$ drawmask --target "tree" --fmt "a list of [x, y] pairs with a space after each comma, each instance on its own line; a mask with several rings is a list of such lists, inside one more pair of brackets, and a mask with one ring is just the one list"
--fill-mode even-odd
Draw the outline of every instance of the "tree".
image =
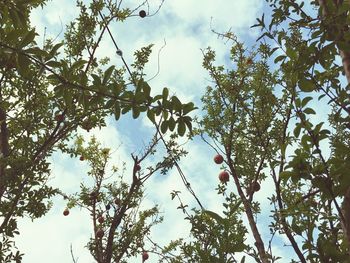
[[102, 148], [94, 136], [86, 147], [82, 136], [77, 136], [74, 147], [69, 150], [71, 156], [80, 156], [80, 160], [88, 162], [91, 169], [87, 175], [92, 179], [92, 183], [89, 185], [82, 183], [80, 191], [73, 195], [68, 195], [61, 193], [67, 201], [67, 209], [72, 209], [78, 207], [88, 210], [91, 216], [93, 228], [92, 236], [87, 246], [95, 260], [100, 263], [115, 262], [127, 262], [127, 258], [137, 255], [141, 255], [145, 248], [145, 240], [147, 241], [152, 226], [162, 221], [157, 206], [141, 211], [140, 207], [143, 197], [143, 189], [147, 180], [155, 173], [159, 171], [164, 175], [173, 165], [174, 159], [179, 158], [185, 154], [172, 139], [172, 146], [167, 156], [153, 166], [147, 167], [142, 167], [143, 162], [157, 151], [157, 146], [160, 140], [160, 135], [157, 131], [155, 136], [148, 146], [140, 156], [132, 156], [134, 163], [131, 177], [132, 179], [130, 184], [126, 183], [128, 174], [125, 173], [125, 162], [123, 167], [112, 166], [110, 171], [108, 161], [111, 156], [111, 149], [106, 148]]
[[[208, 88], [203, 98], [205, 115], [200, 122], [197, 132], [225, 160], [222, 168], [229, 172], [235, 187], [225, 181], [217, 189], [219, 194], [224, 196], [223, 217], [212, 211], [193, 209], [192, 213], [186, 209], [186, 204], [180, 205], [192, 226], [191, 233], [193, 240], [189, 243], [178, 241], [171, 249], [180, 248], [182, 261], [176, 258], [171, 262], [239, 262], [245, 262], [247, 256], [258, 262], [275, 262], [279, 259], [272, 246], [276, 237], [285, 236], [288, 241], [287, 246], [292, 248], [292, 262], [349, 262], [350, 249], [349, 228], [350, 216], [349, 211], [349, 154], [350, 146], [349, 125], [350, 37], [348, 27], [348, 17], [350, 6], [349, 1], [311, 1], [308, 5], [303, 1], [267, 1], [273, 12], [268, 24], [264, 14], [253, 27], [259, 27], [263, 30], [258, 48], [250, 52], [231, 32], [218, 35], [232, 41], [230, 56], [235, 68], [226, 70], [224, 66], [215, 66], [215, 52], [209, 48], [204, 53], [203, 65], [208, 71], [214, 84]], [[269, 199], [273, 208], [271, 212], [261, 210], [262, 200], [255, 197], [262, 186], [270, 187], [272, 193]], [[317, 112], [312, 104], [316, 102], [322, 105], [328, 105], [328, 116], [318, 116], [322, 121], [312, 118]], [[268, 218], [272, 218], [269, 226], [257, 224], [259, 218]], [[247, 230], [254, 238], [253, 244], [245, 242]], [[243, 214], [248, 220], [248, 227], [238, 220]], [[268, 65], [277, 64], [278, 71], [274, 71]], [[283, 256], [288, 257], [288, 247]], [[261, 234], [270, 232], [269, 236]]]
[[[154, 253], [160, 253], [160, 262], [243, 262], [250, 259], [259, 262], [276, 262], [280, 258], [273, 246], [279, 236], [287, 239], [284, 258], [291, 252], [292, 262], [348, 262], [350, 253], [350, 230], [349, 123], [350, 40], [348, 22], [350, 5], [348, 1], [330, 0], [305, 2], [267, 0], [272, 12], [268, 22], [264, 14], [254, 26], [263, 29], [257, 48], [247, 49], [230, 31], [219, 35], [232, 43], [230, 53], [233, 69], [215, 65], [215, 52], [209, 48], [203, 52], [203, 67], [208, 70], [214, 84], [208, 88], [203, 98], [205, 115], [200, 120], [192, 135], [200, 135], [224, 160], [221, 168], [230, 174], [230, 179], [222, 178], [216, 190], [224, 199], [222, 214], [207, 210], [201, 206], [190, 211], [178, 192], [171, 193], [173, 199], [177, 199], [187, 221], [191, 224], [190, 241], [176, 240], [163, 248], [154, 243]], [[132, 227], [128, 215], [135, 212], [142, 195], [141, 181], [153, 173], [139, 173], [138, 163], [150, 152], [140, 157], [134, 156], [134, 167], [131, 184], [107, 184], [105, 180], [108, 150], [100, 149], [98, 143], [93, 140], [86, 148], [79, 137], [75, 148], [69, 148], [66, 143], [79, 126], [87, 130], [104, 124], [103, 119], [113, 113], [117, 117], [130, 111], [135, 119], [144, 111], [157, 128], [156, 140], [165, 140], [160, 135], [168, 130], [183, 135], [191, 126], [191, 119], [187, 114], [195, 108], [191, 103], [183, 104], [165, 88], [161, 94], [151, 98], [149, 85], [144, 81], [143, 68], [151, 51], [151, 45], [135, 53], [136, 59], [131, 72], [125, 62], [125, 69], [116, 69], [105, 60], [99, 61], [95, 58], [96, 49], [103, 36], [109, 33], [108, 25], [115, 20], [124, 20], [138, 10], [121, 9], [110, 1], [92, 1], [89, 7], [78, 1], [81, 13], [78, 19], [69, 26], [65, 37], [63, 58], [57, 54], [61, 45], [48, 40], [44, 48], [39, 48], [34, 41], [35, 31], [29, 27], [28, 15], [31, 9], [45, 2], [23, 0], [0, 5], [1, 16], [0, 53], [1, 61], [0, 148], [2, 155], [0, 166], [0, 195], [2, 223], [0, 229], [3, 238], [1, 261], [20, 261], [21, 254], [12, 252], [11, 236], [17, 233], [16, 218], [28, 214], [34, 218], [43, 215], [48, 209], [47, 199], [60, 192], [43, 184], [49, 173], [49, 164], [46, 158], [56, 149], [76, 156], [83, 155], [92, 165], [90, 174], [95, 180], [92, 186], [83, 185], [76, 195], [68, 196], [68, 207], [80, 206], [91, 211], [94, 232], [88, 246], [97, 262], [124, 260], [130, 255], [143, 251], [144, 234], [156, 220], [147, 225], [146, 218], [156, 216], [157, 209], [139, 213]], [[271, 212], [262, 210], [262, 201], [257, 195], [266, 187], [272, 191], [267, 201], [271, 203]], [[176, 154], [168, 149], [171, 144], [166, 144], [169, 155], [167, 160], [154, 168], [178, 166]], [[328, 117], [320, 116], [312, 103], [327, 105]], [[270, 224], [258, 224], [259, 218], [271, 218]], [[114, 202], [111, 215], [103, 206]], [[253, 242], [248, 243], [248, 233], [252, 234]], [[118, 190], [122, 200], [114, 200]], [[190, 190], [190, 186], [182, 173], [183, 180]], [[82, 49], [90, 55], [85, 60]], [[323, 118], [320, 123], [314, 115]], [[122, 54], [117, 45], [116, 52]], [[105, 217], [96, 223], [104, 213]], [[247, 218], [247, 225], [241, 218]], [[150, 149], [156, 146], [151, 142]]]
[[17, 226], [17, 218], [27, 216], [33, 219], [43, 216], [50, 207], [49, 199], [60, 191], [44, 184], [50, 175], [50, 164], [47, 158], [55, 151], [68, 152], [67, 143], [80, 128], [87, 130], [105, 125], [105, 118], [113, 114], [117, 121], [121, 115], [131, 111], [134, 118], [138, 118], [141, 112], [146, 112], [149, 119], [155, 124], [161, 119], [160, 124], [163, 132], [177, 128], [179, 134], [184, 135], [187, 129], [191, 129], [191, 119], [187, 114], [195, 108], [192, 103], [182, 104], [176, 96], [169, 96], [168, 88], [164, 88], [162, 94], [151, 96], [151, 88], [144, 79], [143, 69], [151, 52], [151, 45], [135, 52], [135, 62], [129, 67], [116, 45], [116, 53], [120, 55], [126, 67], [118, 69], [105, 58], [96, 58], [96, 51], [103, 37], [110, 37], [116, 43], [108, 27], [115, 21], [121, 22], [138, 12], [141, 6], [133, 10], [120, 8], [121, 1], [112, 1], [93, 0], [86, 4], [81, 1], [76, 1], [80, 12], [79, 16], [68, 26], [63, 40], [59, 42], [52, 39], [46, 39], [43, 48], [37, 44], [35, 38], [38, 34], [30, 24], [29, 17], [32, 10], [45, 4], [46, 0], [22, 0], [18, 1], [0, 1], [0, 112], [0, 151], [1, 155], [0, 166], [0, 233], [2, 237], [0, 258], [0, 262], [21, 261], [21, 253], [13, 250], [14, 246], [12, 238], [19, 233]]

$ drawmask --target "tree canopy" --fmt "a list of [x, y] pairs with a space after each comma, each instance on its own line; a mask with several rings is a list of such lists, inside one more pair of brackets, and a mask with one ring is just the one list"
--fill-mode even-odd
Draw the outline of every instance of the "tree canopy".
[[[93, 258], [99, 263], [126, 262], [132, 257], [142, 254], [142, 263], [152, 256], [163, 262], [286, 262], [287, 258], [294, 262], [350, 262], [350, 181], [349, 177], [350, 129], [350, 39], [349, 22], [350, 2], [341, 0], [295, 1], [266, 0], [267, 13], [260, 16], [252, 27], [262, 30], [253, 48], [242, 42], [234, 32], [212, 32], [229, 43], [230, 65], [217, 65], [215, 50], [209, 47], [203, 51], [203, 67], [212, 79], [202, 98], [201, 112], [192, 102], [183, 103], [165, 87], [160, 94], [154, 95], [143, 70], [152, 51], [152, 43], [135, 52], [133, 64], [128, 64], [117, 44], [110, 28], [113, 23], [126, 23], [129, 17], [151, 15], [142, 8], [148, 1], [134, 9], [121, 7], [121, 1], [77, 1], [78, 17], [67, 26], [63, 40], [59, 42], [46, 38], [43, 47], [36, 42], [37, 32], [30, 22], [31, 10], [45, 6], [46, 0], [0, 1], [0, 235], [0, 262], [22, 262], [23, 251], [17, 251], [14, 241], [21, 231], [17, 226], [18, 219], [27, 216], [34, 219], [44, 216], [49, 211], [53, 197], [60, 194], [67, 202], [65, 217], [73, 207], [78, 207], [90, 213], [93, 232], [86, 245]], [[163, 221], [158, 205], [148, 209], [140, 209], [148, 179], [158, 173], [165, 174], [175, 168], [198, 206], [192, 208], [183, 201], [179, 190], [169, 193], [184, 215], [184, 219], [191, 227], [188, 239], [170, 240], [166, 247], [149, 238], [151, 227]], [[132, 154], [133, 166], [131, 174], [127, 174], [124, 166], [110, 168], [109, 163], [114, 149], [105, 148], [93, 137], [87, 141], [78, 133], [82, 129], [87, 131], [106, 125], [106, 118], [114, 115], [116, 122], [127, 113], [136, 119], [145, 114], [154, 127], [154, 136], [138, 155]], [[179, 161], [187, 155], [186, 148], [178, 142], [183, 135], [194, 141], [198, 136], [217, 154], [214, 160], [222, 170], [218, 179], [217, 194], [225, 200], [220, 210], [210, 211], [196, 195], [181, 168]], [[82, 183], [76, 194], [68, 194], [46, 183], [51, 174], [50, 155], [59, 152], [89, 163], [91, 184]], [[98, 58], [96, 54], [102, 40], [108, 38], [124, 64], [120, 69], [112, 64], [109, 58]], [[273, 246], [276, 239], [284, 240], [286, 257], [279, 256]], [[159, 150], [163, 156], [145, 168], [143, 163]], [[256, 194], [266, 188], [271, 192], [267, 200], [259, 200]], [[268, 219], [269, 225], [258, 224], [260, 218]], [[270, 211], [262, 210], [262, 204], [270, 203]], [[319, 115], [320, 108], [324, 108], [327, 114]], [[151, 244], [151, 249], [145, 249], [145, 243]]]

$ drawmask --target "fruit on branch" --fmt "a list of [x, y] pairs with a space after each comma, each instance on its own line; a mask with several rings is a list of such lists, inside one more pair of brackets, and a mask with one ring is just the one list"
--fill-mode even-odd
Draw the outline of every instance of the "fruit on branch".
[[143, 262], [147, 260], [149, 257], [148, 253], [146, 252], [148, 251], [144, 251], [142, 254], [142, 260]]
[[98, 221], [101, 225], [104, 221], [104, 217], [103, 216], [99, 216], [98, 219]]
[[254, 182], [252, 186], [252, 188], [254, 191], [255, 192], [259, 191], [260, 189], [261, 188], [259, 183], [258, 182]]
[[68, 216], [69, 215], [69, 211], [67, 207], [63, 212], [64, 217], [65, 216]]
[[223, 183], [225, 183], [229, 181], [229, 173], [227, 171], [223, 171], [221, 172], [220, 172], [219, 176], [219, 180]]
[[58, 114], [55, 116], [55, 120], [58, 122], [63, 122], [64, 120], [65, 119], [63, 114]]
[[82, 155], [82, 157], [81, 155], [79, 159], [81, 160], [79, 161], [84, 161], [85, 159], [86, 158]]
[[144, 10], [140, 10], [139, 12], [139, 16], [142, 18], [146, 17], [146, 11]]
[[253, 62], [254, 61], [250, 58], [249, 57], [246, 61], [247, 66], [248, 65], [251, 65]]
[[98, 193], [94, 191], [92, 191], [89, 195], [89, 199], [92, 200], [93, 200], [97, 199], [98, 195]]
[[104, 236], [104, 232], [103, 229], [98, 229], [96, 232], [96, 237], [98, 238], [102, 238]]
[[93, 126], [92, 122], [88, 119], [86, 119], [86, 121], [85, 119], [81, 125], [81, 128], [87, 131], [88, 133], [93, 127]]
[[121, 200], [118, 198], [117, 197], [114, 201], [114, 203], [118, 206], [122, 205], [121, 204]]
[[216, 164], [220, 164], [223, 163], [224, 159], [222, 155], [218, 154], [214, 157], [214, 161]]
[[111, 207], [111, 205], [109, 204], [106, 205], [106, 210], [109, 210]]
[[249, 196], [253, 194], [255, 192], [259, 191], [260, 189], [260, 184], [257, 182], [253, 182], [255, 183], [250, 184], [246, 191], [247, 192], [247, 196]]

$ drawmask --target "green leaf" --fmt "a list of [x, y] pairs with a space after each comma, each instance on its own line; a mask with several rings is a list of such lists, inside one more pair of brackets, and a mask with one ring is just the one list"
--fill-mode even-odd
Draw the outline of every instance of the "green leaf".
[[186, 130], [186, 126], [184, 121], [181, 119], [179, 119], [178, 124], [178, 130], [177, 128], [178, 133], [180, 136], [184, 136]]
[[300, 124], [302, 123], [297, 123], [295, 128], [294, 129], [293, 133], [296, 138], [298, 138], [300, 134], [302, 125]]
[[17, 59], [18, 69], [20, 74], [24, 77], [29, 77], [29, 66], [31, 63], [30, 59], [26, 56], [22, 54], [18, 54]]
[[50, 61], [49, 61], [45, 63], [46, 65], [47, 66], [52, 68], [56, 68], [61, 67], [61, 63], [57, 61], [52, 60]]
[[150, 96], [151, 88], [148, 83], [143, 80], [140, 80], [138, 84], [143, 92], [145, 93], [147, 97]]
[[151, 109], [150, 108], [147, 112], [147, 116], [149, 120], [153, 123], [155, 123], [155, 114], [153, 110]]
[[183, 107], [183, 115], [185, 115], [195, 109], [194, 105], [191, 101], [190, 103], [184, 104]]
[[170, 131], [174, 131], [176, 124], [176, 123], [173, 117], [171, 116], [168, 121], [168, 124]]
[[126, 105], [122, 110], [121, 113], [124, 114], [125, 114], [130, 111], [132, 107], [130, 105]]
[[165, 134], [168, 128], [168, 121], [163, 121], [161, 124], [160, 128], [162, 133]]
[[192, 131], [192, 118], [189, 116], [185, 116], [184, 118], [183, 116], [183, 121], [184, 121], [189, 131]]
[[61, 43], [57, 43], [59, 44], [54, 45], [49, 53], [49, 59], [55, 56], [58, 50], [62, 45], [63, 47], [63, 42]]
[[313, 98], [309, 96], [307, 97], [306, 97], [302, 100], [301, 105], [301, 107], [305, 107], [308, 102], [313, 99]]
[[286, 52], [287, 56], [291, 59], [293, 60], [297, 59], [298, 55], [296, 51], [292, 48], [287, 47]]
[[19, 45], [20, 48], [22, 48], [26, 46], [32, 42], [33, 42], [36, 35], [35, 30], [33, 29], [29, 31], [28, 31]]
[[310, 140], [310, 136], [308, 134], [304, 134], [301, 139], [301, 144], [303, 148], [307, 151], [311, 148], [310, 147], [308, 143], [308, 142], [312, 141]]
[[304, 78], [299, 81], [299, 87], [301, 91], [307, 92], [311, 92], [315, 90], [315, 86], [313, 82], [313, 81]]
[[73, 64], [70, 69], [70, 71], [74, 71], [78, 69], [81, 69], [87, 62], [87, 61], [80, 59], [82, 60], [79, 60], [73, 63]]
[[277, 57], [276, 57], [274, 61], [275, 64], [279, 63], [278, 62], [286, 59], [286, 56], [282, 55]]
[[182, 105], [179, 99], [175, 96], [173, 96], [171, 100], [172, 101], [172, 105], [173, 109], [177, 112], [180, 112], [182, 108]]
[[169, 93], [168, 87], [167, 89], [166, 86], [163, 90], [162, 95], [163, 100], [167, 100]]
[[135, 103], [140, 104], [142, 103], [147, 99], [144, 92], [140, 91], [136, 91], [134, 98]]
[[99, 76], [95, 74], [91, 74], [91, 76], [93, 79], [93, 85], [95, 85], [97, 87], [101, 85], [101, 80]]
[[168, 111], [164, 110], [162, 112], [162, 116], [164, 120], [167, 120], [168, 118], [168, 114], [169, 116]]
[[316, 114], [316, 112], [311, 108], [307, 108], [302, 111], [306, 114]]
[[113, 64], [112, 66], [111, 66], [105, 71], [102, 83], [102, 85], [106, 85], [112, 74], [115, 67]]
[[294, 218], [293, 218], [291, 227], [294, 232], [298, 235], [301, 235], [302, 233], [302, 228], [296, 223], [296, 219]]
[[139, 107], [135, 106], [133, 107], [132, 108], [132, 115], [134, 119], [138, 118], [140, 114], [140, 110]]
[[209, 210], [204, 210], [203, 213], [207, 215], [211, 218], [215, 220], [220, 224], [223, 224], [221, 225], [225, 224], [225, 219], [221, 217], [221, 216], [214, 212]]
[[292, 171], [284, 171], [279, 174], [279, 178], [280, 178], [284, 181], [286, 181], [290, 178], [296, 175], [296, 173]]
[[118, 121], [120, 117], [121, 113], [121, 108], [119, 102], [116, 102], [114, 105], [114, 115], [116, 120]]
[[311, 180], [313, 186], [317, 188], [322, 192], [327, 194], [329, 193], [328, 186], [329, 184], [327, 178], [321, 177], [319, 176], [314, 178], [313, 177], [312, 182]]
[[108, 100], [105, 104], [104, 108], [107, 109], [111, 108], [115, 103], [115, 100], [109, 99], [111, 100]]

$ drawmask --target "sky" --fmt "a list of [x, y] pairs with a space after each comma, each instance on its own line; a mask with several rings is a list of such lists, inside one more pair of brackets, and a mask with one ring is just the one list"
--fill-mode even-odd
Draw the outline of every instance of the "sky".
[[[153, 94], [159, 93], [165, 85], [184, 102], [194, 101], [200, 107], [200, 98], [204, 93], [206, 86], [210, 84], [208, 75], [202, 67], [202, 50], [209, 46], [217, 52], [217, 64], [226, 64], [230, 46], [211, 32], [211, 27], [220, 33], [230, 29], [249, 46], [255, 43], [255, 39], [259, 36], [259, 30], [250, 28], [255, 22], [256, 17], [260, 17], [264, 11], [263, 0], [237, 0], [233, 1], [223, 0], [210, 1], [166, 0], [157, 15], [143, 19], [137, 16], [130, 17], [123, 23], [115, 23], [111, 28], [126, 61], [131, 65], [134, 51], [150, 44], [154, 44], [154, 51], [146, 68], [148, 78], [154, 77], [158, 70], [158, 52], [161, 48], [159, 59], [159, 74], [150, 83]], [[53, 263], [72, 262], [70, 252], [71, 244], [75, 255], [81, 262], [94, 262], [85, 246], [92, 232], [91, 222], [88, 213], [76, 208], [71, 210], [70, 215], [65, 218], [62, 214], [66, 204], [60, 197], [54, 197], [52, 208], [47, 215], [32, 222], [29, 218], [20, 220], [19, 227], [21, 234], [16, 240], [18, 248], [25, 253], [23, 262], [49, 262]], [[146, 208], [158, 204], [165, 221], [160, 225], [154, 227], [150, 237], [164, 246], [171, 240], [188, 235], [190, 227], [183, 218], [182, 212], [176, 209], [179, 203], [170, 199], [170, 192], [174, 190], [181, 191], [181, 196], [184, 202], [191, 206], [196, 206], [192, 196], [186, 191], [176, 170], [171, 170], [168, 175], [162, 177], [156, 173], [146, 184], [146, 197], [142, 206]], [[107, 120], [108, 126], [100, 130], [96, 128], [90, 132], [80, 131], [86, 138], [95, 135], [103, 146], [116, 150], [112, 157], [113, 164], [120, 164], [125, 160], [129, 174], [132, 166], [131, 154], [137, 152], [151, 136], [153, 129], [148, 120], [142, 115], [137, 121], [127, 116], [123, 116], [117, 124], [112, 117]], [[199, 198], [205, 205], [207, 209], [221, 213], [222, 201], [215, 190], [218, 184], [218, 175], [220, 168], [211, 159], [216, 153], [198, 138], [184, 146], [189, 152], [188, 156], [181, 161], [180, 165]], [[46, 36], [62, 38], [65, 24], [72, 20], [78, 13], [75, 2], [70, 0], [52, 0], [42, 9], [35, 9], [31, 16], [32, 24], [40, 35], [37, 41], [41, 41], [46, 26]], [[51, 157], [52, 163], [52, 176], [49, 183], [68, 193], [77, 192], [81, 181], [87, 182], [88, 164], [61, 154], [55, 154]], [[115, 48], [106, 34], [97, 53], [101, 57], [108, 56], [117, 67], [122, 66], [121, 60], [115, 53]], [[262, 190], [255, 196], [261, 201], [270, 195], [269, 188], [262, 185]], [[273, 247], [276, 253], [282, 256], [283, 239]], [[139, 5], [142, 1], [124, 1], [124, 6], [128, 6], [132, 9]], [[150, 13], [157, 9], [160, 1], [150, 1]], [[148, 263], [158, 262], [156, 255], [151, 254]], [[261, 205], [263, 209], [269, 209], [267, 201]], [[269, 222], [264, 219], [257, 224], [262, 226]], [[128, 262], [141, 262], [140, 256]], [[228, 187], [234, 188], [233, 182], [229, 182]], [[263, 233], [268, 234], [267, 227]], [[253, 240], [249, 234], [248, 240]]]

